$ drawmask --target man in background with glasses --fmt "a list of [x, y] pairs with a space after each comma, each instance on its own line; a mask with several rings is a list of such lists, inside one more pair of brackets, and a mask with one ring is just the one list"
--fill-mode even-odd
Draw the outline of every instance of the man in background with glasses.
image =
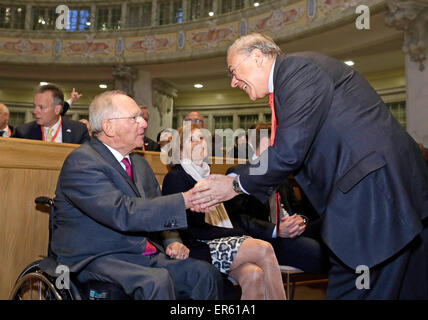
[[134, 299], [222, 299], [223, 284], [221, 275], [211, 264], [189, 258], [189, 249], [182, 244], [176, 229], [187, 227], [186, 211], [191, 205], [192, 191], [161, 197], [160, 187], [152, 170], [147, 161], [140, 155], [131, 151], [142, 146], [147, 125], [140, 108], [134, 100], [121, 91], [108, 91], [96, 96], [89, 108], [89, 118], [92, 135], [92, 139], [70, 153], [64, 163], [58, 181], [55, 200], [52, 241], [52, 250], [58, 257], [58, 262], [68, 266], [72, 272], [76, 272], [78, 281], [85, 282], [95, 279], [119, 284], [127, 295]]

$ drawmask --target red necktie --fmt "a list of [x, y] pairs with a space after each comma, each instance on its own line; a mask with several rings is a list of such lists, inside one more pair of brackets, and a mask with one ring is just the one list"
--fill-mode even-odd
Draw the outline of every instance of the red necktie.
[[[156, 253], [156, 247], [147, 240], [146, 248], [142, 254], [143, 255], [151, 255], [155, 253]], [[125, 166], [127, 175], [131, 178], [132, 181], [134, 181], [132, 173], [132, 170], [131, 165], [128, 159], [123, 157], [122, 162]]]
[[[274, 105], [274, 96], [273, 92], [269, 94], [269, 98], [268, 100], [269, 106], [271, 110], [271, 140], [270, 145], [273, 146], [275, 137], [275, 133], [277, 128], [277, 123]], [[277, 191], [276, 194], [276, 232], [278, 237], [280, 219], [280, 209], [281, 211], [280, 195]]]
[[125, 166], [126, 170], [125, 168], [127, 174], [130, 178], [133, 182], [134, 181], [132, 172], [132, 168], [130, 163], [128, 159], [123, 157], [122, 162]]
[[269, 93], [269, 101], [268, 99], [270, 110], [271, 108], [271, 146], [274, 144], [275, 134], [277, 127], [277, 122], [274, 105], [274, 96], [273, 92], [271, 93]]

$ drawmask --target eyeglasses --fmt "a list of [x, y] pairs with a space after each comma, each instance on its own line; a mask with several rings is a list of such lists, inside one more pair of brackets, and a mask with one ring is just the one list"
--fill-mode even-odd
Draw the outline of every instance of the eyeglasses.
[[198, 119], [189, 119], [185, 121], [190, 121], [191, 123], [198, 124], [203, 124], [204, 122], [204, 120]]
[[247, 58], [251, 56], [252, 55], [248, 55], [240, 61], [233, 69], [230, 67], [228, 67], [227, 72], [228, 72], [228, 76], [232, 78], [232, 77], [236, 76], [234, 74], [236, 70]]
[[115, 120], [124, 119], [128, 119], [136, 123], [139, 123], [145, 118], [141, 115], [135, 115], [137, 116], [123, 117], [110, 118], [106, 120]]

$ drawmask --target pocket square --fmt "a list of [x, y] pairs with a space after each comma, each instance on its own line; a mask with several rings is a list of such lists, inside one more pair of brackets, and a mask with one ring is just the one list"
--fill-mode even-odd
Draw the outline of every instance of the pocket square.
[[67, 129], [66, 132], [71, 133], [71, 129]]

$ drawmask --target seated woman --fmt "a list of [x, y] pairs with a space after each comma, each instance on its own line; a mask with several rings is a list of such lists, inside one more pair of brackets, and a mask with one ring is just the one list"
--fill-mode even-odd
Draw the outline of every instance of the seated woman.
[[[192, 257], [209, 261], [222, 272], [228, 274], [238, 282], [242, 290], [241, 299], [278, 300], [286, 299], [279, 265], [272, 246], [267, 242], [244, 235], [243, 231], [232, 226], [223, 205], [219, 205], [218, 209], [207, 214], [195, 212], [188, 210], [187, 215], [188, 228], [180, 231], [185, 245], [189, 248]], [[209, 176], [210, 169], [207, 163], [203, 161], [207, 155], [207, 144], [199, 127], [193, 124], [185, 130], [179, 128], [180, 144], [180, 164], [175, 165], [164, 178], [162, 190], [164, 195], [188, 191], [200, 180]], [[209, 254], [204, 254], [204, 248], [208, 252], [206, 244], [208, 244]], [[182, 131], [188, 131], [188, 138]]]

